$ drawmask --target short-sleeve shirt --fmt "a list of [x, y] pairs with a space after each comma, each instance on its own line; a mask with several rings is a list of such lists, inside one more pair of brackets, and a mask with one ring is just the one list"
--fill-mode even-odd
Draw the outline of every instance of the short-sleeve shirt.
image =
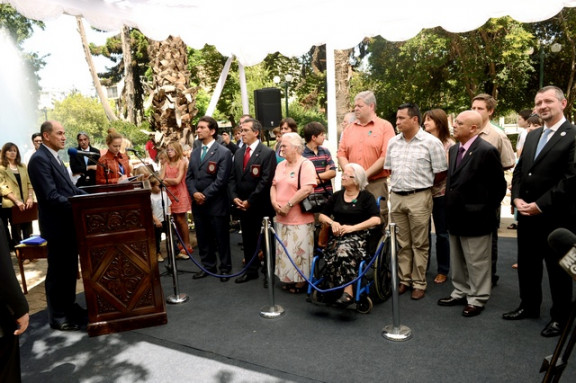
[[334, 194], [329, 200], [322, 212], [325, 215], [332, 216], [335, 221], [343, 225], [354, 225], [365, 221], [374, 216], [379, 217], [379, 210], [377, 206], [376, 200], [372, 194], [365, 190], [361, 191], [355, 200], [347, 203], [344, 199], [344, 189], [341, 190], [334, 193]]
[[500, 154], [501, 158], [502, 168], [508, 168], [513, 167], [516, 161], [515, 157], [515, 153], [513, 149], [510, 141], [507, 135], [499, 128], [495, 126], [488, 122], [486, 126], [477, 135], [486, 141], [496, 147]]
[[447, 162], [445, 150], [441, 141], [431, 134], [419, 129], [418, 133], [409, 141], [405, 141], [403, 133], [398, 135], [389, 141], [388, 152], [385, 163], [384, 168], [391, 170], [390, 187], [393, 192], [411, 191], [418, 189], [431, 188], [434, 182], [435, 174], [443, 172], [447, 170]]
[[[365, 125], [361, 125], [358, 120], [352, 123], [343, 131], [337, 154], [338, 157], [345, 157], [349, 162], [359, 164], [366, 170], [380, 158], [384, 158], [386, 154], [388, 142], [395, 134], [394, 129], [389, 121], [376, 117]], [[383, 170], [371, 176], [368, 181], [372, 181], [386, 177], [391, 173], [384, 168]]]
[[[288, 202], [298, 190], [298, 179], [300, 176], [300, 185], [303, 186], [307, 185], [316, 186], [316, 174], [312, 162], [301, 156], [294, 171], [287, 170], [288, 161], [283, 161], [278, 164], [272, 184], [276, 187], [276, 201], [282, 206], [288, 203]], [[280, 223], [289, 225], [306, 224], [314, 222], [314, 217], [313, 213], [303, 213], [299, 204], [294, 204], [286, 216], [276, 215], [275, 220]]]
[[160, 193], [150, 193], [152, 209], [153, 214], [160, 222], [164, 222], [164, 212], [162, 206], [162, 197], [164, 200], [164, 208], [166, 209], [166, 213], [170, 215], [170, 210], [171, 202], [166, 193], [162, 192]]
[[[328, 170], [336, 170], [335, 164], [328, 149], [322, 146], [317, 147], [318, 154], [314, 153], [311, 149], [305, 146], [304, 151], [302, 155], [310, 160], [314, 165], [317, 173], [322, 173]], [[325, 193], [325, 188], [328, 193], [332, 194], [333, 190], [332, 188], [332, 184], [330, 180], [324, 180], [314, 189], [314, 193]]]

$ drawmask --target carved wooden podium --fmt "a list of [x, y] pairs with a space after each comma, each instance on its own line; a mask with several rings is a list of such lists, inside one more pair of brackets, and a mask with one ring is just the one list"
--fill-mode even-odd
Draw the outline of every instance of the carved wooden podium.
[[70, 197], [74, 215], [89, 319], [88, 332], [90, 336], [94, 336], [163, 324], [167, 323], [166, 307], [159, 276], [149, 190], [121, 190], [134, 187], [133, 184], [121, 187], [115, 186], [109, 188], [102, 186], [85, 189], [93, 194]]

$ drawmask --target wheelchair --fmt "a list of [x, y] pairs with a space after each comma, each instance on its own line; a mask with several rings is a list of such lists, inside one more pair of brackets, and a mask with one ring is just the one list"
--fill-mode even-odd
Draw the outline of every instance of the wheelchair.
[[[363, 314], [370, 313], [374, 304], [386, 301], [390, 296], [392, 291], [391, 284], [391, 270], [390, 266], [391, 246], [390, 234], [388, 230], [382, 237], [381, 225], [369, 230], [367, 245], [368, 254], [372, 254], [370, 261], [361, 260], [357, 275], [365, 274], [354, 283], [354, 301], [356, 311]], [[333, 306], [342, 293], [342, 288], [337, 287], [330, 289], [327, 282], [327, 269], [323, 254], [323, 249], [317, 247], [312, 263], [310, 277], [311, 283], [308, 287], [308, 301], [314, 304], [329, 306]], [[329, 291], [321, 292], [313, 287]]]

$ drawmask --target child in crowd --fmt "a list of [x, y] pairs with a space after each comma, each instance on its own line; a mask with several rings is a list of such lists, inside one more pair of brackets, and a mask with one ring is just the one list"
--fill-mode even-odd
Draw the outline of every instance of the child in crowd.
[[[152, 210], [154, 223], [156, 244], [157, 258], [158, 262], [163, 262], [164, 258], [161, 252], [160, 243], [161, 245], [161, 237], [162, 233], [168, 233], [169, 223], [164, 220], [164, 213], [162, 205], [162, 199], [164, 202], [164, 206], [167, 215], [170, 215], [170, 208], [171, 202], [166, 193], [160, 189], [160, 183], [154, 176], [149, 178], [150, 185]], [[176, 255], [178, 251], [176, 245], [174, 250]]]

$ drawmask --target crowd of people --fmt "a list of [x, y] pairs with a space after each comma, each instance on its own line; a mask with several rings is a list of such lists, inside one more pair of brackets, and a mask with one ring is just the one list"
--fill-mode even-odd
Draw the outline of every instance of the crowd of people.
[[[547, 244], [547, 236], [559, 226], [574, 230], [576, 210], [574, 198], [576, 128], [563, 116], [567, 100], [560, 89], [551, 85], [537, 91], [534, 108], [520, 114], [519, 122], [526, 125], [517, 146], [518, 161], [506, 133], [490, 122], [497, 102], [487, 93], [472, 98], [471, 108], [453, 119], [451, 135], [447, 114], [439, 108], [422, 113], [416, 104], [406, 103], [397, 108], [395, 126], [376, 115], [376, 98], [371, 91], [360, 92], [354, 99], [354, 112], [345, 116], [336, 154], [342, 174], [342, 189], [334, 192], [332, 182], [338, 167], [324, 143], [326, 130], [318, 121], [306, 124], [299, 135], [297, 122], [290, 118], [282, 120], [276, 134], [276, 147], [270, 148], [261, 141], [265, 132], [260, 122], [249, 115], [243, 115], [237, 128], [219, 135], [218, 123], [209, 115], [199, 118], [194, 148], [188, 157], [178, 142], [171, 143], [155, 157], [161, 164], [158, 175], [150, 178], [158, 261], [164, 260], [159, 245], [161, 233], [168, 229], [161, 207], [173, 216], [182, 242], [176, 256], [186, 260], [193, 251], [190, 242], [188, 216], [191, 211], [198, 244], [197, 249], [203, 268], [192, 277], [197, 280], [219, 272], [221, 282], [227, 282], [232, 271], [230, 244], [230, 217], [240, 220], [244, 259], [248, 267], [234, 282], [243, 283], [259, 278], [261, 263], [257, 256], [257, 242], [263, 217], [272, 217], [281, 245], [273, 246], [275, 274], [283, 289], [294, 294], [305, 292], [316, 242], [315, 234], [321, 227], [331, 234], [324, 251], [330, 287], [341, 286], [357, 277], [359, 262], [371, 256], [367, 250], [367, 230], [375, 227], [385, 229], [390, 221], [397, 225], [399, 295], [409, 291], [413, 301], [424, 298], [428, 287], [426, 273], [431, 262], [431, 221], [435, 226], [437, 267], [433, 283], [453, 283], [451, 295], [436, 302], [441, 306], [463, 305], [462, 316], [475, 317], [483, 311], [498, 280], [496, 269], [501, 202], [508, 186], [503, 172], [514, 167], [511, 189], [511, 202], [517, 213], [518, 247], [519, 307], [502, 315], [508, 321], [541, 316], [543, 263], [548, 271], [552, 299], [551, 320], [540, 334], [546, 337], [557, 336], [568, 319], [572, 295], [571, 279], [557, 264], [562, 254], [554, 253]], [[15, 208], [24, 211], [38, 204], [41, 235], [48, 240], [47, 304], [51, 328], [67, 331], [77, 330], [86, 323], [86, 311], [75, 303], [75, 280], [78, 264], [72, 214], [68, 197], [86, 193], [80, 187], [129, 181], [134, 169], [122, 147], [124, 137], [112, 129], [106, 138], [107, 151], [94, 149], [86, 132], [76, 135], [79, 154], [70, 158], [69, 171], [57, 155], [66, 145], [65, 127], [55, 121], [46, 121], [32, 139], [36, 150], [25, 167], [17, 145], [7, 142], [2, 148], [0, 170], [3, 227], [8, 225]], [[314, 193], [330, 197], [319, 213], [304, 210], [300, 203]], [[13, 246], [31, 233], [31, 225], [12, 223], [9, 245]], [[353, 286], [346, 286], [335, 304], [345, 307], [354, 302]], [[168, 195], [160, 190], [160, 180], [167, 186]], [[264, 286], [275, 283], [264, 279]]]

